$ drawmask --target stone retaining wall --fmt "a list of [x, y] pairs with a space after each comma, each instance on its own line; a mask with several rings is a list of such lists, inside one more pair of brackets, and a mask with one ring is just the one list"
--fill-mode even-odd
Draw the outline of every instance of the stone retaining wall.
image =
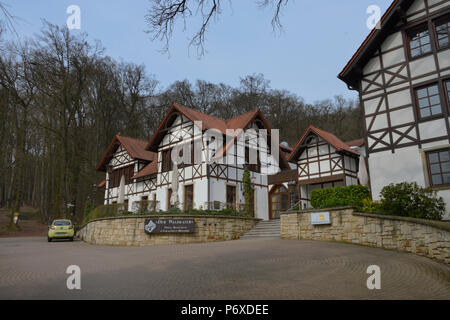
[[[325, 241], [338, 241], [409, 252], [429, 257], [450, 265], [450, 223], [430, 221], [420, 219], [370, 214], [354, 212], [354, 208], [338, 208], [336, 209], [324, 209], [282, 213], [281, 218], [281, 237], [285, 239], [301, 239]], [[311, 225], [311, 216], [312, 212], [330, 212], [331, 225]]]
[[[77, 232], [77, 236], [84, 241], [92, 244], [107, 245], [139, 246], [140, 245], [157, 245], [180, 244], [230, 240], [237, 239], [245, 232], [253, 228], [259, 219], [240, 217], [210, 216], [153, 215], [149, 216], [120, 217], [96, 219], [91, 221]], [[144, 230], [144, 224], [146, 218], [159, 219], [193, 219], [195, 222], [195, 233], [159, 234], [146, 234]]]

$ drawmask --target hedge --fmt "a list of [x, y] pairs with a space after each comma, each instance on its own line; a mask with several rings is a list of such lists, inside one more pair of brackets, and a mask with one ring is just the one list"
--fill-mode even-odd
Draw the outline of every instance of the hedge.
[[416, 183], [401, 182], [403, 183], [391, 184], [384, 187], [380, 193], [380, 207], [383, 212], [390, 215], [404, 216], [408, 217], [435, 220], [441, 220], [445, 212], [445, 203], [442, 197], [438, 197], [436, 192], [430, 189], [421, 187]]
[[310, 202], [313, 208], [328, 208], [344, 206], [351, 206], [362, 207], [363, 201], [365, 199], [370, 198], [370, 192], [368, 186], [354, 185], [349, 186], [320, 189], [312, 190], [310, 198]]
[[83, 225], [90, 221], [94, 219], [111, 217], [126, 216], [140, 216], [145, 215], [145, 216], [154, 214], [157, 215], [167, 214], [172, 215], [216, 215], [224, 216], [241, 217], [249, 217], [253, 216], [244, 212], [237, 211], [232, 209], [212, 210], [201, 210], [197, 209], [183, 210], [176, 208], [172, 208], [166, 211], [153, 211], [131, 212], [125, 210], [126, 206], [123, 204], [110, 204], [98, 206], [94, 209], [88, 214], [84, 217]]

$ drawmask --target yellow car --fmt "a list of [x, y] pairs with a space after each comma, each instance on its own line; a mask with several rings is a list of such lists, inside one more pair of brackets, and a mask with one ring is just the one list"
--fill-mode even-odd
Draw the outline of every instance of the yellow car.
[[74, 235], [74, 229], [71, 221], [66, 219], [56, 219], [58, 220], [54, 220], [49, 228], [48, 233], [48, 242], [50, 242], [54, 239], [70, 239], [70, 241], [73, 241]]

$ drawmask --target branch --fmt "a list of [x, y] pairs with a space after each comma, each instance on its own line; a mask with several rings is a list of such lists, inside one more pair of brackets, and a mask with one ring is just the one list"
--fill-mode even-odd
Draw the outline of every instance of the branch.
[[[184, 27], [186, 30], [186, 18], [193, 15], [191, 7], [195, 1], [196, 3], [195, 16], [201, 15], [202, 21], [200, 28], [192, 37], [189, 45], [197, 47], [197, 52], [199, 56], [204, 55], [204, 45], [206, 41], [206, 33], [212, 19], [221, 14], [221, 0], [151, 0], [153, 5], [144, 18], [150, 28], [145, 32], [153, 35], [153, 40], [165, 41], [163, 52], [169, 52], [169, 42], [172, 36], [173, 30], [177, 19], [181, 17], [184, 23]], [[272, 21], [273, 30], [282, 28], [280, 17], [282, 7], [286, 6], [289, 0], [256, 0], [257, 4], [262, 8], [274, 3], [276, 4], [275, 11]]]
[[261, 0], [257, 2], [260, 8], [264, 8], [276, 2], [276, 6], [274, 15], [271, 21], [272, 26], [274, 31], [278, 29], [282, 30], [282, 26], [280, 18], [282, 7], [286, 6], [289, 0]]
[[[18, 36], [18, 35], [14, 27], [14, 22], [17, 18], [17, 17], [12, 15], [7, 9], [6, 6], [8, 5], [4, 4], [6, 3], [0, 2], [0, 34], [1, 32], [2, 25], [4, 25], [12, 32]], [[1, 19], [3, 15], [4, 19]]]
[[145, 17], [145, 19], [150, 28], [146, 33], [153, 34], [153, 40], [158, 39], [166, 42], [165, 46], [163, 50], [167, 53], [169, 45], [169, 41], [172, 35], [174, 25], [177, 17], [181, 15], [185, 21], [186, 15], [191, 15], [191, 12], [187, 5], [188, 0], [153, 0], [154, 4]]

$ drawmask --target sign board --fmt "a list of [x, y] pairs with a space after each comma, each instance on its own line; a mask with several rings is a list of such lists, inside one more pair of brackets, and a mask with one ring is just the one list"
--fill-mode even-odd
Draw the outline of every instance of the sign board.
[[195, 221], [192, 219], [145, 219], [144, 229], [147, 234], [166, 233], [195, 233]]
[[319, 212], [317, 213], [311, 213], [311, 224], [314, 225], [322, 225], [331, 224], [330, 215], [330, 213], [328, 212]]

